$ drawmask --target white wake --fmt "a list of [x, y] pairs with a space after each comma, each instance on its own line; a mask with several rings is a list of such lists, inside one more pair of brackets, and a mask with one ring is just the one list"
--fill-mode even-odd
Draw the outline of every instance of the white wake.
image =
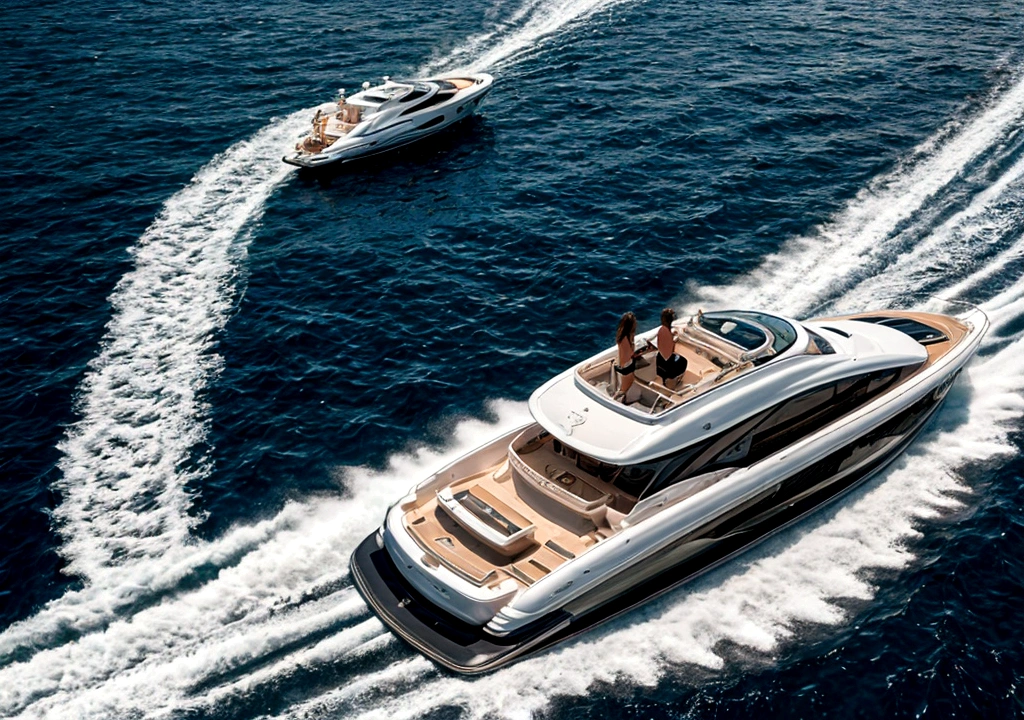
[[[207, 433], [208, 419], [201, 395], [217, 371], [221, 359], [212, 351], [218, 332], [228, 320], [247, 243], [245, 232], [261, 215], [267, 199], [290, 170], [279, 160], [302, 127], [309, 111], [299, 111], [217, 156], [181, 191], [171, 198], [132, 251], [136, 267], [121, 280], [110, 298], [113, 313], [98, 357], [92, 361], [77, 394], [77, 410], [82, 418], [72, 425], [60, 446], [62, 479], [56, 484], [62, 501], [54, 513], [68, 573], [93, 582], [106, 577], [112, 567], [159, 556], [187, 542], [197, 519], [189, 515], [191, 500], [186, 488], [209, 471], [202, 458], [194, 455]], [[437, 67], [469, 62], [471, 71], [511, 62], [518, 53], [580, 19], [625, 0], [529, 0], [490, 32], [473, 38], [434, 62]]]
[[497, 21], [491, 30], [474, 36], [441, 57], [432, 60], [421, 67], [417, 74], [427, 76], [443, 71], [452, 72], [482, 72], [520, 61], [525, 52], [535, 52], [544, 40], [569, 27], [597, 13], [632, 0], [528, 0], [506, 19]]
[[187, 541], [195, 519], [189, 516], [188, 482], [203, 471], [203, 461], [190, 456], [205, 436], [208, 422], [201, 395], [220, 363], [212, 349], [216, 333], [228, 319], [235, 292], [234, 281], [245, 252], [244, 230], [259, 216], [270, 193], [288, 174], [280, 155], [299, 130], [306, 113], [298, 113], [268, 127], [216, 157], [170, 200], [131, 251], [136, 267], [122, 278], [109, 299], [113, 312], [98, 357], [91, 362], [77, 394], [78, 421], [71, 426], [60, 446], [62, 479], [56, 484], [62, 501], [54, 512], [69, 573], [94, 581], [111, 567], [147, 558], [155, 558]]
[[[976, 178], [987, 178], [1001, 159], [1003, 147], [1024, 121], [1024, 81], [1018, 80], [975, 117], [963, 123], [955, 121], [913, 151], [895, 171], [875, 180], [832, 220], [808, 235], [788, 241], [779, 252], [766, 258], [749, 277], [723, 287], [691, 288], [695, 301], [712, 306], [766, 307], [798, 315], [827, 300], [851, 293], [855, 284], [873, 275], [883, 284], [894, 266], [893, 258], [904, 250], [907, 238], [914, 238], [922, 221], [930, 233], [932, 217], [942, 212], [946, 201], [935, 201], [938, 195], [962, 189], [962, 174], [969, 172]], [[977, 246], [979, 226], [973, 222], [980, 210], [1008, 197], [1009, 204], [1019, 203], [1019, 166], [989, 181], [990, 187], [976, 198], [972, 208], [909, 251], [911, 263], [897, 269], [896, 283], [930, 272], [929, 257], [951, 251], [964, 244]], [[1009, 210], [998, 216], [997, 222], [1012, 225], [1016, 218]], [[967, 252], [964, 262], [976, 262], [979, 254]], [[952, 244], [950, 234], [955, 231], [964, 240]], [[961, 272], [964, 266], [950, 266], [950, 271]]]

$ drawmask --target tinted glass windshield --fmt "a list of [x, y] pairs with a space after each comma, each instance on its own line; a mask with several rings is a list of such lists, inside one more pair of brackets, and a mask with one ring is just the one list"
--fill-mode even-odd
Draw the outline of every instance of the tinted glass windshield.
[[702, 327], [747, 350], [753, 350], [764, 344], [767, 340], [765, 333], [759, 328], [752, 324], [745, 321], [735, 313], [721, 314], [713, 314], [709, 313], [702, 316], [701, 323]]
[[775, 337], [773, 341], [772, 348], [776, 355], [781, 353], [787, 349], [795, 342], [797, 335], [796, 329], [788, 322], [778, 317], [762, 313], [747, 311], [742, 311], [735, 314], [747, 317], [769, 329]]
[[422, 83], [417, 83], [412, 86], [412, 90], [399, 99], [401, 103], [407, 103], [421, 98], [428, 94], [431, 90], [430, 86]]

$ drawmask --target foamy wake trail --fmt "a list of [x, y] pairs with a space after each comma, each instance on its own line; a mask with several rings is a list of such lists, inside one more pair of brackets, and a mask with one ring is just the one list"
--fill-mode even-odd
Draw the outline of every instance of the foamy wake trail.
[[[903, 249], [907, 240], [921, 234], [921, 227], [903, 228], [923, 215], [923, 222], [943, 211], [946, 201], [935, 202], [939, 195], [963, 190], [958, 181], [965, 172], [982, 178], [1005, 157], [1005, 143], [1013, 139], [1024, 120], [1024, 78], [1019, 78], [972, 120], [954, 123], [921, 145], [897, 169], [873, 182], [834, 219], [807, 236], [788, 241], [779, 252], [766, 258], [758, 269], [738, 283], [722, 287], [691, 288], [689, 294], [697, 301], [708, 306], [737, 306], [766, 307], [799, 315], [824, 301], [848, 293], [857, 282], [890, 270], [894, 254]], [[920, 274], [930, 270], [919, 255], [910, 267]], [[1013, 215], [1003, 217], [1008, 223]]]
[[929, 236], [889, 263], [884, 272], [870, 276], [846, 294], [852, 296], [877, 297], [894, 296], [928, 290], [947, 277], [970, 271], [962, 280], [943, 287], [942, 294], [950, 299], [961, 297], [980, 301], [978, 294], [988, 291], [982, 286], [1007, 271], [1007, 266], [1024, 256], [1024, 229], [1019, 226], [1024, 213], [1024, 156], [1022, 156], [989, 186], [970, 201], [965, 208], [956, 213], [932, 230]]
[[78, 419], [61, 443], [61, 503], [53, 513], [63, 540], [62, 553], [68, 561], [66, 571], [87, 580], [96, 580], [109, 568], [143, 558], [154, 558], [187, 541], [194, 519], [189, 517], [188, 483], [204, 471], [204, 463], [190, 456], [206, 434], [207, 424], [201, 395], [220, 362], [210, 350], [229, 315], [235, 294], [234, 280], [246, 246], [242, 233], [261, 213], [268, 196], [289, 172], [279, 158], [298, 132], [307, 113], [302, 111], [271, 125], [213, 159], [185, 188], [172, 197], [132, 251], [136, 267], [119, 282], [110, 298], [113, 312], [99, 354], [91, 363], [77, 394]]
[[[453, 429], [451, 446], [441, 450], [422, 449], [393, 457], [385, 471], [351, 468], [340, 471], [351, 497], [327, 497], [285, 507], [279, 517], [250, 529], [240, 528], [217, 541], [192, 548], [193, 554], [204, 558], [230, 549], [242, 555], [195, 589], [179, 589], [160, 602], [108, 623], [72, 642], [36, 652], [30, 659], [0, 668], [0, 716], [23, 714], [27, 717], [122, 716], [144, 709], [155, 715], [172, 708], [207, 707], [312, 664], [335, 662], [377, 650], [391, 638], [369, 613], [347, 580], [349, 554], [379, 523], [388, 504], [423, 477], [475, 447], [495, 433], [507, 431], [529, 420], [523, 403], [496, 402], [491, 405], [495, 421], [464, 420]], [[59, 607], [71, 622], [89, 626], [94, 613], [103, 614], [102, 600], [109, 595]], [[263, 539], [255, 545], [241, 540], [246, 533]], [[14, 626], [18, 640], [30, 635], [25, 628]]]
[[598, 12], [629, 1], [625, 0], [529, 0], [516, 9], [509, 18], [495, 22], [495, 27], [487, 32], [474, 36], [442, 57], [437, 58], [423, 65], [418, 72], [422, 77], [442, 71], [455, 72], [481, 72], [518, 60], [525, 52], [537, 49], [539, 42], [565, 28]]
[[153, 604], [168, 595], [176, 594], [182, 584], [193, 583], [198, 572], [213, 571], [234, 565], [243, 557], [284, 531], [293, 530], [298, 521], [309, 517], [306, 506], [294, 504], [287, 507], [273, 519], [253, 525], [236, 528], [215, 541], [169, 549], [159, 562], [139, 563], [112, 569], [106, 577], [103, 585], [91, 585], [77, 591], [70, 592], [48, 604], [34, 616], [11, 625], [0, 634], [0, 663], [4, 663], [21, 654], [47, 648], [83, 634], [102, 630], [114, 619], [138, 605]]
[[[247, 246], [246, 230], [257, 221], [270, 194], [289, 172], [279, 159], [309, 116], [306, 110], [273, 124], [214, 159], [171, 199], [132, 252], [136, 266], [117, 286], [110, 299], [114, 312], [103, 339], [101, 354], [91, 363], [77, 395], [80, 417], [61, 444], [62, 503], [54, 514], [63, 538], [68, 571], [86, 580], [86, 587], [49, 603], [39, 613], [0, 632], [0, 690], [0, 712], [61, 716], [72, 707], [83, 713], [175, 706], [171, 699], [188, 694], [191, 683], [209, 682], [213, 666], [175, 659], [193, 651], [223, 668], [241, 667], [244, 648], [251, 645], [256, 663], [263, 652], [286, 655], [259, 673], [271, 675], [308, 660], [309, 653], [349, 653], [328, 639], [305, 651], [265, 650], [254, 637], [270, 631], [295, 643], [315, 632], [300, 628], [290, 635], [282, 623], [298, 622], [316, 597], [346, 581], [348, 552], [377, 522], [388, 502], [414, 480], [507, 426], [527, 420], [524, 406], [496, 403], [497, 423], [463, 422], [453, 447], [441, 453], [422, 452], [395, 458], [387, 473], [351, 470], [345, 483], [358, 499], [289, 505], [277, 517], [251, 527], [238, 528], [212, 543], [190, 540], [188, 484], [208, 470], [194, 453], [208, 430], [201, 395], [218, 369], [220, 359], [211, 351], [217, 334], [227, 320], [236, 291], [234, 281]], [[472, 67], [482, 69], [510, 59], [542, 37], [621, 0], [527, 1], [504, 20], [495, 6], [496, 30], [472, 39], [438, 64], [452, 65], [479, 54]], [[261, 674], [217, 685], [208, 697], [230, 694]], [[360, 646], [369, 649], [391, 637], [384, 634]], [[163, 688], [164, 706], [153, 694], [157, 678]]]

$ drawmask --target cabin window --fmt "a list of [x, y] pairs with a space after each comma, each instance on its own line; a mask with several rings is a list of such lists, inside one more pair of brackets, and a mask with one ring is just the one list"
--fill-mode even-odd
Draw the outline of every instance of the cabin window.
[[425, 96], [428, 91], [423, 89], [414, 89], [406, 95], [399, 100], [400, 103], [406, 103], [414, 101], [419, 99]]
[[[886, 424], [848, 446], [838, 450], [776, 486], [770, 487], [722, 516], [711, 525], [680, 537], [660, 552], [669, 553], [703, 539], [720, 539], [719, 543], [704, 543], [696, 554], [691, 554], [679, 573], [684, 574], [688, 565], [694, 569], [709, 562], [726, 556], [750, 542], [752, 538], [792, 520], [852, 485], [883, 463], [888, 456], [885, 446], [905, 439], [936, 404], [930, 395]], [[865, 464], [841, 477], [835, 477], [856, 464], [855, 455]]]
[[910, 318], [902, 317], [891, 317], [879, 316], [877, 317], [859, 317], [854, 319], [861, 322], [867, 322], [893, 328], [909, 336], [921, 344], [926, 345], [947, 340], [949, 340], [941, 331]]
[[761, 433], [779, 426], [791, 424], [820, 409], [832, 400], [835, 395], [835, 385], [829, 385], [819, 390], [813, 391], [793, 399], [785, 403], [758, 429]]
[[668, 456], [664, 457], [657, 463], [659, 471], [652, 481], [642, 492], [641, 498], [648, 497], [674, 484], [679, 481], [696, 474], [691, 467], [697, 461], [703, 468], [710, 463], [700, 463], [700, 455], [727, 434], [735, 434], [735, 430], [723, 432], [710, 439], [688, 447]]
[[712, 438], [663, 459], [662, 470], [643, 496], [648, 496], [682, 480], [716, 469], [731, 466], [746, 467], [769, 456], [854, 410], [883, 392], [898, 380], [914, 372], [916, 365], [903, 368], [880, 371], [832, 383], [791, 399], [742, 422]]
[[691, 446], [691, 450], [678, 453], [665, 467], [649, 493], [659, 491], [679, 481], [717, 469], [728, 467], [741, 467], [750, 463], [745, 461], [752, 446], [752, 430], [772, 411], [768, 410], [760, 413], [706, 440], [695, 446]]
[[411, 107], [403, 111], [401, 114], [403, 116], [423, 110], [451, 99], [452, 95], [448, 93], [439, 92], [434, 95]]
[[891, 369], [874, 374], [869, 380], [867, 390], [868, 395], [876, 394], [879, 390], [883, 389], [892, 383], [896, 376], [898, 371], [897, 369]]
[[655, 475], [664, 463], [656, 462], [622, 467], [613, 484], [619, 489], [634, 497], [639, 497], [650, 484]]
[[581, 469], [612, 484], [632, 496], [642, 500], [680, 481], [714, 470], [729, 467], [745, 467], [760, 461], [858, 408], [916, 370], [917, 365], [883, 370], [839, 381], [810, 391], [751, 417], [712, 437], [648, 463], [620, 467], [598, 462], [581, 454], [572, 456]]
[[[938, 402], [934, 397], [928, 396], [861, 438], [783, 481], [775, 490], [764, 494], [717, 528], [708, 533], [708, 537], [718, 537], [768, 524], [780, 524], [820, 503], [823, 495], [830, 496], [851, 485], [884, 462], [891, 448], [911, 435]], [[846, 477], [836, 477], [845, 473]]]
[[786, 402], [755, 431], [754, 444], [750, 454], [751, 462], [761, 459], [851, 412], [879, 395], [901, 379], [913, 372], [917, 365], [883, 370], [840, 381]]
[[664, 459], [650, 463], [627, 466], [620, 466], [599, 461], [589, 456], [579, 452], [555, 439], [552, 445], [553, 451], [574, 462], [579, 469], [591, 476], [613, 485], [618, 489], [635, 498], [647, 487], [656, 472], [665, 463]]
[[439, 115], [416, 127], [416, 129], [420, 130], [429, 128], [441, 124], [445, 119], [444, 115]]
[[750, 455], [752, 462], [768, 456], [791, 444], [800, 438], [817, 430], [861, 404], [867, 380], [862, 378], [852, 385], [848, 385], [846, 393], [837, 396], [837, 382], [782, 403], [756, 430]]

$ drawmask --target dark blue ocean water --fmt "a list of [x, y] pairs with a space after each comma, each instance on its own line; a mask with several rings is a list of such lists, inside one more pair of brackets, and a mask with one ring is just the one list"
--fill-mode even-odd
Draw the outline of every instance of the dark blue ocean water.
[[[49, 717], [686, 717], [1019, 717], [1024, 715], [1024, 463], [1021, 459], [1024, 393], [1024, 13], [1019, 2], [644, 2], [628, 0], [535, 0], [321, 4], [310, 0], [68, 3], [11, 0], [0, 7], [0, 299], [0, 716]], [[611, 344], [617, 316], [631, 308], [648, 328], [663, 307], [760, 306], [800, 316], [825, 301], [883, 303], [911, 291], [979, 302], [994, 322], [984, 348], [929, 429], [901, 463], [847, 499], [700, 581], [567, 646], [474, 681], [443, 674], [388, 634], [360, 601], [347, 574], [347, 555], [403, 491], [437, 467], [524, 418], [528, 393], [551, 375]], [[466, 66], [494, 73], [498, 81], [481, 114], [452, 131], [368, 165], [309, 177], [279, 163], [318, 103], [364, 80]]]

